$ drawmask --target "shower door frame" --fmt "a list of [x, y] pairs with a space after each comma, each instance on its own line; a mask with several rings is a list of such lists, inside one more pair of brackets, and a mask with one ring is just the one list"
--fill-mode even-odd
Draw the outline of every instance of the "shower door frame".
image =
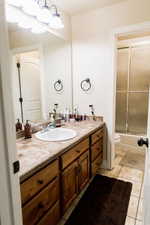
[[[130, 94], [148, 94], [149, 97], [149, 89], [147, 90], [142, 90], [142, 88], [137, 90], [134, 90], [135, 86], [134, 88], [132, 87], [131, 89], [131, 83], [133, 87], [133, 85], [131, 79], [133, 79], [133, 66], [135, 70], [135, 63], [132, 62], [135, 60], [135, 55], [132, 53], [138, 49], [145, 49], [145, 48], [147, 45], [150, 52], [150, 43], [146, 43], [144, 44], [139, 45], [133, 44], [129, 44], [129, 46], [127, 47], [119, 47], [117, 48], [117, 52], [120, 50], [128, 49], [127, 58], [127, 68], [128, 66], [126, 77], [127, 77], [127, 81], [126, 90], [118, 89], [117, 88], [117, 78], [116, 81], [116, 97], [118, 92], [119, 95], [119, 93], [126, 94], [125, 98], [126, 100], [125, 121], [125, 125], [124, 129], [120, 130], [121, 131], [116, 131], [116, 127], [117, 125], [115, 122], [115, 130], [117, 133], [131, 135], [146, 135], [147, 131], [147, 127], [144, 126], [142, 128], [143, 131], [139, 131], [141, 129], [137, 129], [138, 131], [138, 132], [133, 131], [133, 126], [130, 130], [130, 119], [131, 121], [130, 114], [130, 109], [134, 107], [132, 107], [130, 106], [131, 98]], [[147, 124], [148, 122], [148, 101], [146, 105], [147, 107]], [[145, 127], [145, 131], [144, 132], [144, 127]], [[118, 70], [117, 73], [118, 75]], [[117, 66], [118, 68], [118, 65]]]
[[[129, 50], [128, 61], [128, 65], [127, 80], [127, 90], [125, 91], [126, 90], [122, 91], [123, 90], [117, 91], [117, 87], [116, 90], [116, 95], [118, 91], [119, 94], [120, 93], [127, 92], [126, 97], [126, 111], [125, 115], [126, 113], [125, 120], [125, 134], [127, 134], [128, 130], [128, 121], [129, 105], [129, 100], [128, 102], [129, 98], [129, 81], [130, 75], [131, 59], [131, 47], [124, 47], [126, 48], [122, 47], [124, 48], [117, 48], [117, 50], [122, 49], [127, 49]], [[116, 80], [116, 88], [117, 86], [117, 79]], [[116, 128], [116, 124], [115, 122], [115, 126]], [[118, 132], [121, 133], [123, 132]], [[117, 78], [117, 74], [116, 77]]]

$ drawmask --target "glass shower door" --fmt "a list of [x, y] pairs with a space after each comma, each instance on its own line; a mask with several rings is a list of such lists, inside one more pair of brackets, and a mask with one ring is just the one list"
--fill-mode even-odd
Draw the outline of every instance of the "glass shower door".
[[116, 132], [125, 133], [136, 135], [145, 135], [147, 132], [148, 108], [148, 100], [150, 80], [150, 45], [142, 45], [144, 46], [139, 46], [128, 48], [124, 48], [118, 49], [118, 67], [117, 80], [116, 103]]

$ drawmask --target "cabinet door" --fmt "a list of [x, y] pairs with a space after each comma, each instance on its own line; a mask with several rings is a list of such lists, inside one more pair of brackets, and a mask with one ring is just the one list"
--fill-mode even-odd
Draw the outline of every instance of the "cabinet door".
[[44, 189], [30, 201], [24, 206], [22, 210], [23, 212], [23, 224], [26, 225], [35, 225], [39, 220], [59, 199], [59, 179], [57, 178], [53, 181]]
[[93, 163], [92, 161], [92, 176], [95, 176], [98, 172], [102, 163], [103, 159], [103, 157], [102, 152], [94, 161]]
[[59, 200], [46, 214], [40, 221], [37, 225], [55, 225], [59, 222], [60, 216], [60, 209]]
[[79, 159], [79, 190], [82, 191], [82, 190], [85, 186], [89, 180], [89, 151], [88, 151], [82, 155]]
[[73, 163], [63, 171], [62, 176], [62, 200], [63, 208], [63, 212], [67, 211], [66, 210], [74, 199], [75, 199], [78, 193], [78, 162], [76, 161]]
[[96, 159], [99, 154], [102, 154], [103, 150], [103, 138], [99, 139], [91, 148], [91, 156], [92, 162]]

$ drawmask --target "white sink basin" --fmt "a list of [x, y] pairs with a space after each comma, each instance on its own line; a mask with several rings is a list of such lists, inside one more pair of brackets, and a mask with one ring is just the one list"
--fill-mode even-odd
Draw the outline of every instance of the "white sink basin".
[[72, 130], [73, 129], [61, 128], [52, 128], [50, 129], [49, 129], [45, 131], [41, 131], [35, 134], [36, 138], [37, 138], [44, 141], [49, 141], [54, 142], [59, 141], [63, 141], [71, 139], [77, 136], [77, 135], [76, 131]]

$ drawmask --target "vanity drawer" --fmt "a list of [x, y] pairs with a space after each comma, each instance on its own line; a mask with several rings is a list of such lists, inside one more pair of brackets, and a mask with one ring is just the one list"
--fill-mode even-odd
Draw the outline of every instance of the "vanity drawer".
[[66, 167], [77, 158], [84, 152], [88, 149], [89, 149], [89, 138], [88, 138], [84, 140], [71, 149], [67, 151], [67, 152], [63, 154], [61, 158], [62, 162], [62, 168], [64, 169]]
[[96, 143], [99, 139], [103, 137], [103, 128], [100, 129], [92, 135], [91, 140], [92, 144]]
[[48, 211], [49, 212], [45, 214], [47, 215], [44, 215], [44, 216], [37, 225], [56, 225], [58, 222], [60, 218], [60, 205], [59, 201], [57, 202], [56, 202], [54, 206]]
[[21, 184], [21, 190], [22, 204], [24, 204], [28, 201], [36, 194], [45, 186], [54, 178], [58, 175], [59, 171], [59, 165], [58, 160], [56, 160], [50, 164], [46, 167], [40, 171], [38, 172], [27, 180]]
[[92, 144], [91, 150], [91, 154], [92, 160], [93, 162], [100, 153], [102, 154], [103, 152], [103, 138], [101, 138], [101, 139], [97, 141], [93, 146]]
[[95, 176], [102, 163], [103, 159], [103, 155], [101, 153], [92, 164], [92, 176]]
[[59, 199], [59, 179], [57, 178], [53, 181], [44, 189], [37, 195], [28, 203], [23, 207], [23, 225], [35, 225], [39, 220]]

